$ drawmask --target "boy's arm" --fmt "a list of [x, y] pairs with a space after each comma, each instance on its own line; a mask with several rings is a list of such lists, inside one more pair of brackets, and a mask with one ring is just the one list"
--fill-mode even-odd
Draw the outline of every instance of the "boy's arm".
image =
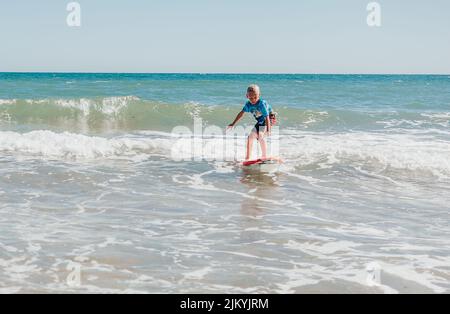
[[271, 131], [272, 127], [271, 123], [270, 116], [267, 116], [265, 119], [266, 129], [268, 137], [269, 136], [271, 135]]
[[241, 111], [236, 117], [232, 124], [231, 124], [227, 127], [231, 128], [233, 127], [241, 120], [245, 113], [244, 111]]

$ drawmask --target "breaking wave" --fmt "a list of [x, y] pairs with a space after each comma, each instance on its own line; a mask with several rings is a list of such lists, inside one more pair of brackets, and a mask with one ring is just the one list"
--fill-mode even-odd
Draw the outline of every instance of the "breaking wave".
[[[193, 118], [202, 118], [204, 123], [211, 125], [225, 126], [232, 121], [241, 107], [240, 105], [205, 105], [193, 102], [175, 104], [146, 100], [133, 96], [118, 97], [66, 99], [0, 99], [0, 123], [32, 125], [39, 125], [34, 129], [40, 129], [44, 126], [53, 127], [78, 133], [79, 132], [122, 130], [148, 130], [171, 131], [173, 127], [181, 125], [188, 125], [192, 123]], [[295, 128], [303, 130], [337, 130], [350, 129], [354, 130], [415, 129], [413, 128], [447, 130], [450, 125], [450, 112], [440, 112], [380, 111], [366, 112], [355, 110], [319, 109], [315, 110], [298, 108], [277, 104], [275, 108], [279, 115], [280, 126]], [[249, 117], [246, 122], [250, 124], [254, 121]]]
[[[434, 139], [428, 136], [419, 136], [408, 134], [392, 134], [357, 132], [336, 134], [315, 132], [289, 131], [281, 133], [279, 146], [281, 155], [289, 165], [303, 169], [311, 168], [324, 169], [335, 167], [348, 167], [365, 170], [375, 174], [390, 172], [394, 175], [396, 171], [406, 172], [410, 177], [418, 177], [426, 173], [441, 178], [450, 178], [450, 141]], [[200, 149], [195, 149], [193, 137], [182, 138], [163, 132], [138, 132], [109, 138], [64, 132], [60, 133], [49, 131], [33, 131], [28, 133], [8, 132], [0, 132], [0, 155], [9, 154], [47, 159], [76, 160], [118, 159], [141, 160], [155, 156], [161, 156], [168, 159], [181, 160], [240, 160], [244, 157], [245, 147], [244, 138], [208, 137], [201, 142]]]

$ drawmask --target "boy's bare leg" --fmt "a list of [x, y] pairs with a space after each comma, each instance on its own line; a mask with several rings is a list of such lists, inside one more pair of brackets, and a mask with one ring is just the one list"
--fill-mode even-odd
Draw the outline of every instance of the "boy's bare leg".
[[260, 132], [258, 140], [259, 140], [260, 145], [262, 153], [262, 158], [265, 159], [267, 158], [267, 143], [265, 137], [265, 132]]
[[252, 131], [252, 132], [249, 136], [247, 142], [247, 150], [246, 159], [247, 161], [251, 159], [251, 155], [252, 153], [254, 140], [258, 138], [257, 137], [256, 131]]

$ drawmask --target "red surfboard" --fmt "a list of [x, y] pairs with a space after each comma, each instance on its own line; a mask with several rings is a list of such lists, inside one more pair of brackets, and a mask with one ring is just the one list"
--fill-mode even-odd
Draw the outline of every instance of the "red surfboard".
[[282, 162], [282, 160], [280, 158], [276, 157], [271, 157], [267, 158], [248, 161], [243, 162], [243, 166], [246, 167], [248, 167], [256, 165], [268, 165], [281, 164]]

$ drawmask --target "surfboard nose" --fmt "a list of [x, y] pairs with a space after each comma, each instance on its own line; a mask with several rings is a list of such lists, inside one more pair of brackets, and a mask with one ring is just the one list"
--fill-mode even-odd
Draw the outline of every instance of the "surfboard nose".
[[269, 172], [267, 173], [277, 172], [279, 169], [279, 167], [282, 162], [280, 158], [276, 157], [271, 157], [271, 158], [252, 160], [254, 161], [247, 161], [243, 163], [244, 168], [255, 170], [262, 172]]

